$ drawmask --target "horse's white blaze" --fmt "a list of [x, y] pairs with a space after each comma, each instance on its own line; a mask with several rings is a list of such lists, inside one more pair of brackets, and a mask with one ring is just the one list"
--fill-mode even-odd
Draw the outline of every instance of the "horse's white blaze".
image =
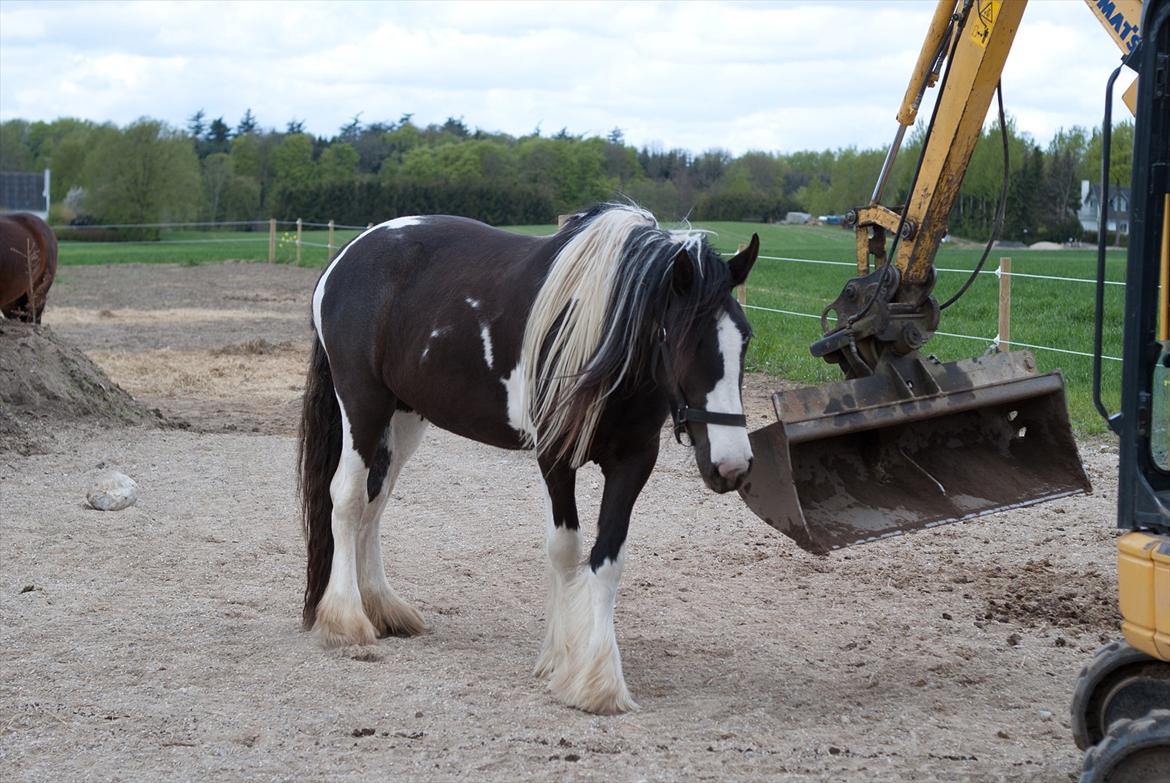
[[516, 366], [508, 376], [501, 378], [501, 382], [504, 386], [506, 397], [506, 411], [509, 425], [524, 438], [529, 439], [533, 438], [535, 434], [531, 421], [527, 415], [525, 375], [525, 361], [522, 356]]
[[567, 590], [580, 564], [580, 530], [556, 526], [551, 500], [546, 487], [542, 479], [546, 516], [546, 552], [548, 559], [548, 594], [546, 606], [546, 636], [534, 670], [535, 676], [546, 677], [556, 671], [568, 656], [570, 643], [568, 623], [570, 616], [567, 604]]
[[567, 652], [564, 662], [554, 671], [550, 687], [566, 703], [590, 712], [608, 714], [637, 709], [625, 683], [613, 622], [613, 615], [624, 559], [624, 545], [615, 559], [606, 561], [596, 572], [584, 565], [567, 588], [566, 622]]
[[480, 334], [484, 349], [485, 361], [489, 369], [493, 369], [493, 352], [492, 343], [489, 326], [486, 324], [481, 324], [481, 330]]
[[[723, 362], [723, 375], [706, 397], [705, 407], [707, 411], [737, 414], [743, 414], [740, 385], [741, 357], [743, 336], [730, 316], [725, 312], [717, 321], [717, 339]], [[725, 475], [741, 473], [748, 469], [752, 454], [746, 427], [712, 424], [707, 424], [711, 463]]]
[[324, 346], [324, 340], [321, 322], [321, 307], [328, 278], [350, 248], [357, 244], [368, 235], [376, 231], [386, 229], [397, 229], [421, 224], [424, 218], [417, 216], [395, 218], [367, 229], [351, 242], [345, 246], [329, 265], [320, 278], [313, 292], [312, 303], [313, 322], [319, 338]]
[[478, 309], [480, 306], [480, 301], [476, 299], [471, 297], [466, 297], [465, 302], [473, 309]]

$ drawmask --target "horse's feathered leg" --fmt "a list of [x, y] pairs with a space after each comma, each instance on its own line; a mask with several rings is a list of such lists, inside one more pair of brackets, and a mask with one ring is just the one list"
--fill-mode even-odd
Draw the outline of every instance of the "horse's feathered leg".
[[[369, 459], [363, 457], [354, 443], [354, 429], [348, 416], [346, 401], [339, 396], [341, 410], [342, 444], [339, 462], [330, 485], [332, 504], [331, 528], [333, 549], [328, 585], [316, 609], [315, 632], [326, 646], [374, 643], [376, 631], [363, 609], [357, 577], [358, 536], [362, 520], [368, 506], [367, 483], [373, 450]], [[369, 424], [363, 423], [362, 430]]]
[[539, 677], [548, 677], [558, 669], [568, 654], [568, 630], [567, 591], [581, 565], [579, 523], [575, 499], [575, 470], [562, 463], [548, 464], [543, 458], [540, 465], [546, 492], [546, 551], [548, 558], [548, 578], [547, 625], [545, 639], [533, 673]]
[[367, 482], [367, 490], [370, 500], [362, 519], [358, 537], [358, 580], [364, 610], [379, 636], [392, 635], [410, 636], [420, 633], [425, 629], [422, 616], [393, 590], [387, 579], [383, 562], [380, 535], [380, 520], [388, 498], [403, 466], [416, 449], [426, 428], [426, 421], [416, 413], [398, 410], [392, 417], [383, 442], [376, 453]]
[[565, 703], [591, 713], [615, 714], [637, 709], [625, 682], [613, 622], [613, 612], [624, 559], [624, 546], [630, 516], [635, 500], [649, 477], [657, 458], [658, 442], [656, 432], [654, 440], [634, 449], [621, 449], [599, 459], [605, 478], [596, 541], [591, 551], [588, 566], [582, 569], [569, 587], [567, 657], [553, 673], [550, 688]]

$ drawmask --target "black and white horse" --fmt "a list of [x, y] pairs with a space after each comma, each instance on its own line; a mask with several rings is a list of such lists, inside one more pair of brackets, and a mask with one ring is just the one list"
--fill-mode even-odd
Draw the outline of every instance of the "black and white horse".
[[[326, 645], [366, 644], [383, 635], [415, 635], [425, 628], [420, 614], [393, 591], [384, 572], [379, 534], [380, 516], [400, 470], [417, 447], [427, 422], [473, 440], [508, 449], [534, 448], [547, 491], [546, 546], [551, 576], [546, 638], [535, 669], [561, 701], [589, 712], [616, 713], [636, 708], [624, 681], [612, 619], [631, 510], [657, 459], [661, 428], [669, 412], [676, 419], [675, 435], [688, 431], [704, 483], [719, 493], [737, 489], [750, 469], [752, 458], [741, 407], [742, 361], [751, 330], [731, 291], [745, 280], [758, 254], [758, 238], [726, 264], [697, 233], [661, 230], [652, 215], [631, 205], [603, 204], [576, 215], [552, 237], [530, 237], [508, 233], [465, 218], [438, 216], [400, 218], [372, 227], [347, 245], [320, 277], [311, 300], [315, 330], [300, 433], [299, 470], [308, 559], [303, 621]], [[583, 562], [574, 489], [576, 468], [596, 461], [605, 477], [596, 541]]]

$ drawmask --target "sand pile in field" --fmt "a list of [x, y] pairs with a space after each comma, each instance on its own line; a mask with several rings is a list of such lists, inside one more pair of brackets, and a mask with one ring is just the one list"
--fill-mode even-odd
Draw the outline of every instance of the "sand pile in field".
[[115, 383], [79, 349], [57, 335], [47, 325], [36, 326], [9, 321], [0, 321], [0, 451], [15, 451], [24, 455], [44, 450], [48, 440], [61, 423], [84, 420], [99, 423], [135, 424], [155, 421], [157, 417]]

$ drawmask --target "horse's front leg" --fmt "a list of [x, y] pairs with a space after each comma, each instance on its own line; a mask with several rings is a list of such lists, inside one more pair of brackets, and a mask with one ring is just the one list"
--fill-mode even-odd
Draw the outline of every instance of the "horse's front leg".
[[600, 461], [605, 480], [596, 539], [587, 566], [582, 568], [568, 589], [567, 614], [568, 642], [565, 660], [554, 670], [550, 686], [554, 693], [567, 704], [592, 713], [615, 714], [637, 709], [625, 683], [613, 622], [613, 612], [624, 559], [624, 548], [631, 511], [656, 462], [659, 442], [655, 439], [636, 448], [615, 450]]
[[541, 458], [540, 467], [546, 490], [546, 552], [548, 560], [548, 596], [546, 614], [546, 636], [533, 673], [538, 677], [549, 677], [562, 666], [567, 656], [569, 640], [569, 588], [574, 582], [581, 564], [579, 522], [575, 499], [575, 470], [560, 462], [547, 461]]

